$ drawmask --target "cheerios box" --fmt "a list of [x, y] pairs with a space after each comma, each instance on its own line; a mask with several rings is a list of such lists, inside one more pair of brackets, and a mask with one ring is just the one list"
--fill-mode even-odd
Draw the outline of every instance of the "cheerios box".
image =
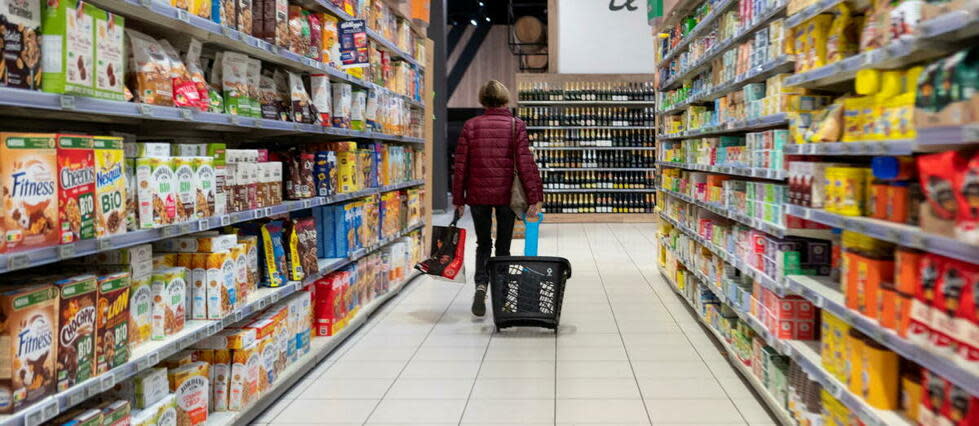
[[128, 194], [127, 193], [127, 176], [125, 172], [124, 147], [123, 139], [119, 137], [95, 136], [93, 140], [93, 145], [95, 165], [95, 223], [96, 237], [99, 238], [126, 233], [127, 228], [126, 223]]
[[94, 76], [96, 71], [94, 62], [95, 40], [95, 15], [100, 11], [94, 5], [78, 0], [54, 0], [46, 3], [44, 8], [42, 26], [43, 43], [42, 56], [42, 67], [43, 73], [42, 90], [47, 92], [88, 96], [95, 96]]
[[4, 211], [0, 215], [4, 222], [0, 229], [4, 230], [3, 238], [7, 253], [54, 245], [58, 243], [60, 236], [59, 227], [57, 157], [54, 134], [0, 133], [0, 206]]
[[57, 341], [57, 329], [59, 296], [55, 288], [50, 285], [32, 285], [4, 289], [0, 296], [0, 339], [9, 343], [0, 347], [0, 364], [8, 367], [0, 370], [0, 393], [8, 397], [0, 400], [0, 414], [10, 414], [38, 401], [55, 391], [55, 357]]
[[59, 221], [60, 241], [63, 245], [95, 237], [95, 189], [96, 185], [93, 140], [91, 136], [58, 134], [56, 140], [59, 177]]

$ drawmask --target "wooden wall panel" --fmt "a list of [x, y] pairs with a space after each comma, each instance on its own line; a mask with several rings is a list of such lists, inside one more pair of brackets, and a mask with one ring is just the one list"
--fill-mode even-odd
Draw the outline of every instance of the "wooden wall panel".
[[[480, 108], [478, 97], [478, 88], [488, 80], [493, 79], [499, 80], [510, 89], [514, 98], [516, 97], [515, 76], [519, 69], [518, 59], [509, 51], [507, 35], [508, 27], [503, 25], [495, 25], [490, 31], [462, 79], [457, 89], [448, 102], [447, 108]], [[473, 32], [474, 27], [469, 26], [452, 55], [448, 59], [448, 69], [452, 69]]]

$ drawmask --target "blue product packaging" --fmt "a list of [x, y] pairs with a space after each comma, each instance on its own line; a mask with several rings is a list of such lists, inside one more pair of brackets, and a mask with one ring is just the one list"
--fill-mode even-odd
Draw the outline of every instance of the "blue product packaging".
[[334, 151], [320, 151], [315, 154], [314, 171], [314, 182], [317, 196], [331, 196], [335, 194], [336, 182], [336, 156]]
[[322, 211], [322, 222], [323, 232], [319, 235], [323, 245], [323, 254], [324, 258], [333, 258], [342, 257], [336, 252], [335, 235], [335, 227], [333, 210], [333, 206], [325, 206]]
[[335, 253], [337, 257], [347, 257], [349, 254], [347, 241], [346, 216], [343, 203], [338, 205], [332, 206], [334, 222], [334, 231]]
[[325, 242], [328, 239], [323, 237], [326, 236], [323, 220], [324, 215], [323, 212], [324, 208], [320, 206], [312, 208], [313, 219], [316, 226], [317, 242], [318, 258], [329, 258], [328, 251], [327, 253]]

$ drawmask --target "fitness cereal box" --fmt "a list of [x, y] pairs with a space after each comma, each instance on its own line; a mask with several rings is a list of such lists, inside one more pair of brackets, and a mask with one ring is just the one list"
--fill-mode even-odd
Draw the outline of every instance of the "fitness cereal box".
[[209, 365], [205, 362], [198, 361], [183, 365], [168, 372], [170, 388], [176, 399], [177, 410], [177, 425], [184, 426], [200, 425], [207, 423], [210, 394], [209, 371]]
[[195, 183], [196, 175], [193, 166], [193, 159], [190, 157], [172, 157], [170, 160], [174, 176], [175, 200], [175, 213], [174, 222], [181, 222], [187, 221], [196, 216], [196, 198]]
[[52, 285], [32, 285], [5, 289], [0, 295], [0, 368], [0, 400], [0, 413], [7, 414], [15, 412], [26, 406], [36, 402], [55, 391], [55, 377], [56, 325], [58, 321], [58, 292]]
[[220, 319], [232, 311], [237, 303], [237, 284], [235, 268], [235, 261], [230, 251], [209, 253], [207, 263], [207, 307], [208, 319]]
[[151, 340], [153, 299], [152, 288], [151, 284], [152, 274], [141, 278], [133, 279], [131, 283], [129, 327], [130, 348], [133, 349], [146, 342]]
[[55, 285], [60, 295], [59, 325], [57, 330], [58, 342], [56, 380], [56, 389], [61, 392], [94, 376], [95, 368], [95, 349], [94, 345], [96, 325], [96, 302], [98, 281], [96, 275], [80, 275], [57, 281]]
[[98, 286], [96, 342], [96, 375], [101, 375], [116, 367], [125, 363], [129, 360], [129, 342], [128, 331], [130, 288], [130, 274], [126, 272], [121, 272], [98, 277]]
[[104, 137], [96, 136], [93, 140], [95, 167], [95, 229], [97, 238], [126, 233], [126, 223], [128, 194], [127, 193], [127, 176], [124, 170], [125, 166], [123, 146], [123, 139], [119, 137]]
[[211, 396], [213, 405], [212, 411], [217, 412], [224, 411], [228, 411], [229, 395], [229, 389], [231, 378], [231, 351], [227, 349], [218, 349], [213, 351], [213, 361], [211, 366], [212, 388]]
[[142, 157], [136, 159], [136, 168], [138, 217], [140, 228], [147, 229], [175, 223], [177, 198], [176, 181], [169, 157]]
[[58, 134], [56, 139], [59, 179], [59, 218], [60, 243], [67, 244], [95, 237], [94, 219], [95, 211], [95, 176], [93, 146], [93, 141], [90, 136]]
[[54, 245], [58, 243], [60, 236], [58, 229], [58, 199], [57, 152], [55, 146], [55, 134], [32, 134], [0, 133], [0, 206], [4, 223], [0, 228], [5, 231], [3, 238], [6, 252], [12, 252]]

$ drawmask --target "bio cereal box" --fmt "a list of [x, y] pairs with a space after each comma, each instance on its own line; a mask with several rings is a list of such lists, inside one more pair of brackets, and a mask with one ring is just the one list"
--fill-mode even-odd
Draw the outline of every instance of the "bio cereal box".
[[56, 138], [59, 191], [59, 227], [61, 244], [69, 244], [85, 239], [91, 239], [95, 237], [95, 169], [92, 136], [58, 134]]
[[252, 287], [256, 286], [260, 279], [258, 256], [258, 237], [253, 235], [239, 235], [238, 239], [240, 243], [245, 245], [246, 249], [246, 264], [248, 277], [247, 279], [251, 288]]
[[0, 200], [2, 204], [4, 225], [0, 228], [5, 231], [4, 239], [6, 252], [25, 250], [54, 245], [58, 243], [60, 237], [59, 228], [58, 198], [57, 153], [55, 147], [55, 134], [32, 134], [0, 133]]
[[57, 333], [58, 339], [56, 387], [59, 392], [65, 390], [94, 376], [95, 370], [95, 346], [97, 279], [96, 275], [80, 275], [57, 281], [55, 285], [60, 295], [59, 322]]
[[205, 362], [194, 362], [179, 367], [168, 372], [171, 392], [175, 395], [177, 409], [177, 424], [183, 426], [201, 425], [207, 422], [210, 392], [209, 373], [209, 365]]
[[43, 91], [48, 92], [78, 95], [91, 97], [95, 95], [94, 82], [94, 61], [95, 39], [94, 16], [100, 10], [90, 4], [77, 0], [56, 0], [48, 3], [44, 10], [42, 26], [42, 49]]
[[130, 289], [130, 274], [126, 272], [119, 272], [98, 277], [97, 321], [96, 330], [96, 375], [101, 375], [114, 368], [125, 363], [130, 359], [128, 329]]
[[127, 177], [124, 171], [124, 162], [123, 139], [119, 137], [106, 137], [96, 136], [93, 140], [95, 167], [95, 229], [97, 238], [126, 233], [127, 199]]
[[154, 367], [139, 373], [133, 379], [135, 390], [135, 408], [144, 409], [151, 406], [159, 401], [164, 399], [169, 392], [167, 373], [166, 367]]
[[177, 223], [187, 221], [196, 216], [196, 198], [197, 194], [195, 188], [196, 175], [193, 165], [194, 162], [192, 157], [173, 157], [170, 159], [174, 177], [175, 199], [175, 212], [174, 221]]
[[235, 263], [235, 277], [237, 292], [236, 303], [240, 304], [246, 300], [253, 291], [257, 283], [248, 281], [248, 250], [246, 245], [242, 243], [237, 245], [229, 251]]
[[0, 414], [10, 414], [38, 401], [55, 391], [55, 355], [57, 342], [58, 298], [57, 290], [52, 285], [34, 285], [5, 289], [0, 295], [0, 340], [9, 342], [0, 346], [0, 365], [8, 366], [0, 370]]
[[102, 10], [96, 10], [94, 14], [95, 33], [94, 68], [95, 75], [94, 86], [95, 97], [105, 99], [120, 101], [125, 100], [124, 72], [125, 47], [124, 49], [125, 20], [122, 16]]
[[131, 280], [129, 330], [130, 348], [133, 349], [145, 342], [151, 340], [153, 310], [152, 275]]
[[136, 159], [136, 169], [138, 212], [140, 227], [144, 229], [157, 227], [175, 223], [177, 195], [175, 178], [169, 157], [144, 157]]
[[195, 212], [197, 218], [205, 218], [215, 215], [216, 179], [213, 157], [193, 157], [193, 167], [195, 174]]

